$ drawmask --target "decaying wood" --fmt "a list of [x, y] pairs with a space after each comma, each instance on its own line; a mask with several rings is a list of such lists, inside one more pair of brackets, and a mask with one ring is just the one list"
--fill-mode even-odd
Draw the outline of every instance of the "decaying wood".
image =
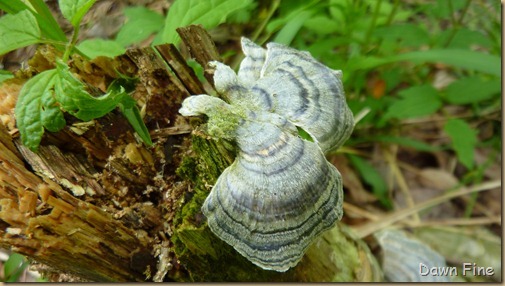
[[194, 70], [185, 64], [182, 64], [185, 62], [182, 56], [177, 49], [173, 44], [167, 44], [155, 46], [156, 50], [158, 51], [165, 61], [170, 67], [175, 74], [181, 81], [190, 94], [204, 94], [205, 90], [201, 82], [197, 78]]
[[204, 75], [207, 80], [213, 85], [213, 74], [209, 72], [208, 67], [208, 63], [211, 61], [221, 61], [221, 58], [214, 43], [210, 37], [201, 26], [197, 25], [190, 25], [192, 26], [177, 28], [177, 31], [180, 35], [183, 42], [188, 49], [191, 55], [204, 69]]
[[[155, 48], [133, 49], [115, 60], [99, 59], [89, 62], [76, 58], [72, 64], [73, 71], [89, 84], [102, 89], [114, 78], [115, 70], [132, 77], [139, 77], [139, 82], [133, 95], [143, 112], [145, 121], [155, 144], [149, 148], [138, 142], [132, 129], [119, 112], [115, 111], [101, 118], [85, 123], [68, 118], [68, 127], [57, 133], [46, 133], [38, 153], [33, 153], [20, 144], [14, 129], [10, 131], [0, 124], [0, 246], [20, 253], [59, 272], [71, 274], [88, 281], [371, 281], [380, 280], [380, 272], [366, 245], [341, 226], [328, 231], [314, 243], [298, 266], [284, 273], [263, 270], [253, 265], [209, 230], [200, 208], [212, 185], [220, 174], [233, 160], [233, 143], [208, 139], [199, 119], [186, 120], [177, 114], [183, 99], [190, 94], [209, 93], [208, 87], [202, 85], [184, 59], [173, 45], [162, 45]], [[209, 60], [220, 60], [213, 42], [201, 26], [191, 26], [178, 29], [182, 40], [193, 58], [205, 67]], [[212, 71], [207, 69], [204, 76], [212, 83]], [[190, 122], [196, 128], [191, 134]]]
[[[14, 150], [6, 129], [2, 126], [0, 130], [1, 141], [0, 146], [0, 188], [1, 192], [0, 207], [0, 218], [2, 222], [0, 245], [4, 248], [9, 248], [51, 266], [61, 272], [69, 272], [90, 281], [145, 281], [145, 271], [153, 270], [154, 260], [148, 247], [150, 239], [146, 237], [139, 237], [135, 231], [128, 228], [98, 207], [72, 196], [69, 192], [43, 175], [39, 177], [27, 169], [19, 154]], [[135, 257], [150, 258], [139, 263]], [[99, 265], [100, 271], [96, 271], [94, 265]]]

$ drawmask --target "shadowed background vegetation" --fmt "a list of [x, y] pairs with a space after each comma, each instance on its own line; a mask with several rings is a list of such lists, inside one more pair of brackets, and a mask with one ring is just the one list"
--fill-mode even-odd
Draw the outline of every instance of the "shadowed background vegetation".
[[[242, 35], [261, 45], [272, 41], [310, 52], [314, 57], [329, 67], [343, 71], [343, 81], [348, 103], [358, 121], [352, 136], [342, 148], [327, 157], [342, 173], [345, 193], [344, 222], [352, 227], [360, 237], [365, 238], [373, 250], [379, 249], [370, 235], [382, 228], [391, 226], [409, 230], [416, 237], [443, 255], [450, 266], [470, 261], [500, 269], [501, 214], [501, 57], [500, 1], [470, 0], [397, 1], [373, 0], [259, 1], [243, 0], [198, 1], [194, 0], [160, 1], [89, 1], [91, 9], [73, 13], [75, 22], [65, 20], [60, 11], [61, 1], [47, 1], [48, 10], [37, 18], [28, 14], [21, 18], [12, 17], [23, 8], [20, 1], [1, 0], [0, 7], [5, 13], [0, 20], [1, 81], [13, 78], [12, 73], [25, 65], [36, 49], [31, 44], [48, 44], [63, 51], [69, 41], [75, 47], [67, 52], [91, 59], [100, 56], [112, 57], [123, 54], [127, 48], [166, 43], [181, 43], [175, 28], [192, 24], [201, 24], [208, 29], [224, 61], [236, 69], [242, 58], [239, 41]], [[11, 255], [11, 262], [4, 263], [4, 281], [17, 281], [21, 272], [11, 265], [21, 264], [19, 256]], [[189, 63], [204, 82], [203, 67], [189, 59]], [[501, 281], [501, 273], [491, 278], [472, 278], [478, 281]], [[35, 7], [43, 1], [28, 1]], [[23, 28], [11, 33], [14, 26]], [[420, 207], [429, 202], [430, 208]]]

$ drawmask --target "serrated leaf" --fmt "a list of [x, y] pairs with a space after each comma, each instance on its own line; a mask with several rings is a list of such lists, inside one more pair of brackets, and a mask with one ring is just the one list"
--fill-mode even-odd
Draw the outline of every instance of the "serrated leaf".
[[54, 94], [54, 90], [50, 89], [44, 91], [42, 95], [42, 102], [41, 121], [43, 125], [48, 131], [52, 132], [56, 132], [62, 129], [66, 124], [63, 113], [56, 102]]
[[401, 98], [393, 103], [388, 109], [384, 116], [385, 120], [392, 118], [404, 119], [405, 118], [413, 118], [432, 114], [438, 110], [441, 107], [442, 103], [437, 91], [431, 85], [423, 85], [421, 86], [416, 86], [400, 91], [399, 94]]
[[138, 43], [144, 40], [153, 34], [161, 30], [164, 24], [164, 20], [163, 16], [153, 11], [141, 6], [124, 8], [124, 13], [128, 20], [120, 29], [116, 37], [116, 41], [124, 47], [125, 47], [134, 43]]
[[72, 25], [75, 28], [79, 27], [82, 18], [96, 1], [97, 0], [59, 0], [59, 6], [61, 11], [63, 15]]
[[177, 44], [180, 40], [180, 39], [176, 32], [176, 28], [194, 24], [201, 24], [205, 29], [210, 29], [224, 22], [229, 14], [250, 4], [251, 0], [210, 0], [206, 1], [196, 0], [176, 0], [169, 9], [166, 19], [164, 29], [162, 32], [162, 38], [163, 43], [172, 43]]
[[88, 39], [90, 40], [85, 40], [80, 43], [77, 47], [79, 50], [91, 59], [93, 59], [99, 56], [104, 56], [112, 58], [119, 55], [124, 54], [126, 50], [121, 44], [115, 41], [110, 40], [96, 39]]
[[22, 272], [26, 267], [25, 262], [26, 261], [25, 257], [19, 254], [15, 253], [11, 253], [7, 261], [5, 262], [4, 267], [4, 272], [5, 282], [17, 282]]
[[386, 208], [391, 209], [392, 205], [388, 192], [387, 184], [375, 168], [367, 161], [357, 156], [352, 155], [348, 155], [351, 162], [356, 169], [360, 174], [363, 180], [372, 187], [372, 192]]
[[496, 95], [499, 96], [501, 91], [501, 82], [499, 78], [497, 78], [490, 80], [485, 80], [480, 77], [467, 77], [454, 82], [446, 88], [446, 98], [450, 103], [457, 104], [466, 104], [475, 103], [489, 99]]
[[55, 82], [55, 96], [62, 109], [85, 122], [103, 116], [119, 106], [121, 110], [132, 126], [146, 144], [151, 147], [152, 142], [147, 129], [136, 106], [136, 102], [130, 97], [123, 86], [131, 87], [131, 80], [129, 83], [127, 78], [121, 78], [114, 81], [109, 87], [106, 94], [99, 97], [92, 97], [85, 89], [84, 84], [75, 77], [70, 71], [68, 66], [61, 61], [57, 61], [58, 76]]
[[26, 82], [21, 90], [16, 104], [15, 111], [16, 122], [18, 127], [23, 144], [33, 151], [36, 151], [39, 145], [44, 132], [43, 122], [42, 124], [41, 114], [43, 106], [42, 99], [42, 94], [54, 87], [54, 81], [57, 71], [53, 69], [45, 71], [33, 77]]
[[474, 164], [474, 149], [477, 142], [477, 131], [473, 129], [464, 121], [460, 119], [452, 119], [448, 120], [444, 127], [444, 130], [451, 139], [451, 145], [454, 150], [455, 151], [459, 161], [466, 167], [470, 170]]
[[26, 4], [19, 0], [4, 0], [0, 2], [0, 9], [5, 11], [10, 14], [15, 14], [24, 10], [30, 10], [34, 8], [36, 12], [31, 12], [36, 19], [41, 30], [41, 34], [43, 37], [57, 41], [66, 41], [66, 37], [64, 33], [52, 15], [49, 9], [43, 0], [30, 0], [31, 7], [27, 6]]
[[52, 132], [57, 132], [62, 129], [66, 125], [66, 121], [62, 112], [58, 107], [52, 107], [50, 108], [44, 109], [41, 114], [41, 118], [43, 126], [49, 131]]
[[60, 103], [61, 108], [76, 117], [84, 121], [88, 121], [97, 118], [101, 117], [113, 110], [124, 97], [124, 93], [118, 92], [110, 92], [99, 97], [92, 97], [86, 90], [84, 84], [75, 77], [70, 71], [68, 67], [65, 63], [58, 61], [57, 64], [58, 76], [56, 80], [55, 89], [56, 100]]
[[41, 38], [41, 33], [35, 17], [27, 10], [25, 10], [13, 15], [6, 15], [0, 18], [0, 55], [2, 55], [13, 50], [40, 42]]

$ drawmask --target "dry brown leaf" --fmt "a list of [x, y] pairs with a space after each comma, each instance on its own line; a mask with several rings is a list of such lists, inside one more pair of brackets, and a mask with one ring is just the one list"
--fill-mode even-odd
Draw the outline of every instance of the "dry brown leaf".
[[459, 181], [454, 175], [445, 170], [441, 169], [427, 168], [420, 171], [419, 174], [418, 180], [423, 187], [438, 190], [448, 190], [457, 186]]

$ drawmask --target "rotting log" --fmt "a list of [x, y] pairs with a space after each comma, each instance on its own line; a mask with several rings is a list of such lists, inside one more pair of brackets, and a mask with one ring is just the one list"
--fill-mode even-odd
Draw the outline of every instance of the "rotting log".
[[[98, 281], [144, 281], [144, 272], [155, 266], [153, 259], [140, 267], [130, 267], [130, 265], [140, 265], [134, 260], [138, 257], [150, 257], [149, 238], [140, 236], [107, 213], [93, 205], [71, 195], [59, 185], [48, 179], [46, 175], [38, 176], [28, 170], [14, 147], [5, 128], [0, 125], [0, 188], [1, 192], [0, 207], [0, 218], [2, 222], [0, 245], [4, 248], [9, 248], [50, 266], [62, 272], [68, 272], [87, 280]], [[100, 271], [96, 271], [95, 265], [99, 266]]]
[[[112, 60], [101, 58], [89, 62], [76, 57], [71, 65], [73, 71], [89, 84], [103, 90], [114, 79], [115, 71], [140, 80], [133, 95], [143, 111], [145, 122], [155, 143], [150, 149], [138, 143], [131, 128], [123, 117], [116, 111], [91, 122], [83, 123], [68, 117], [69, 126], [57, 133], [46, 133], [38, 153], [31, 152], [20, 144], [16, 131], [0, 126], [0, 246], [23, 254], [37, 262], [50, 266], [53, 272], [67, 273], [86, 281], [374, 281], [381, 280], [381, 274], [376, 262], [364, 242], [355, 238], [342, 224], [324, 233], [309, 249], [299, 265], [284, 273], [263, 270], [253, 265], [210, 231], [200, 208], [212, 185], [221, 173], [234, 159], [232, 142], [218, 141], [208, 138], [199, 126], [205, 122], [195, 117], [189, 121], [177, 115], [181, 101], [190, 94], [204, 93], [212, 94], [212, 72], [206, 65], [211, 60], [220, 60], [215, 45], [201, 26], [191, 26], [177, 29], [191, 57], [204, 66], [206, 80], [211, 84], [202, 84], [174, 45], [162, 45], [154, 48], [131, 49], [124, 55]], [[29, 64], [37, 67], [37, 61], [42, 61], [46, 69], [52, 67], [42, 55]]]

